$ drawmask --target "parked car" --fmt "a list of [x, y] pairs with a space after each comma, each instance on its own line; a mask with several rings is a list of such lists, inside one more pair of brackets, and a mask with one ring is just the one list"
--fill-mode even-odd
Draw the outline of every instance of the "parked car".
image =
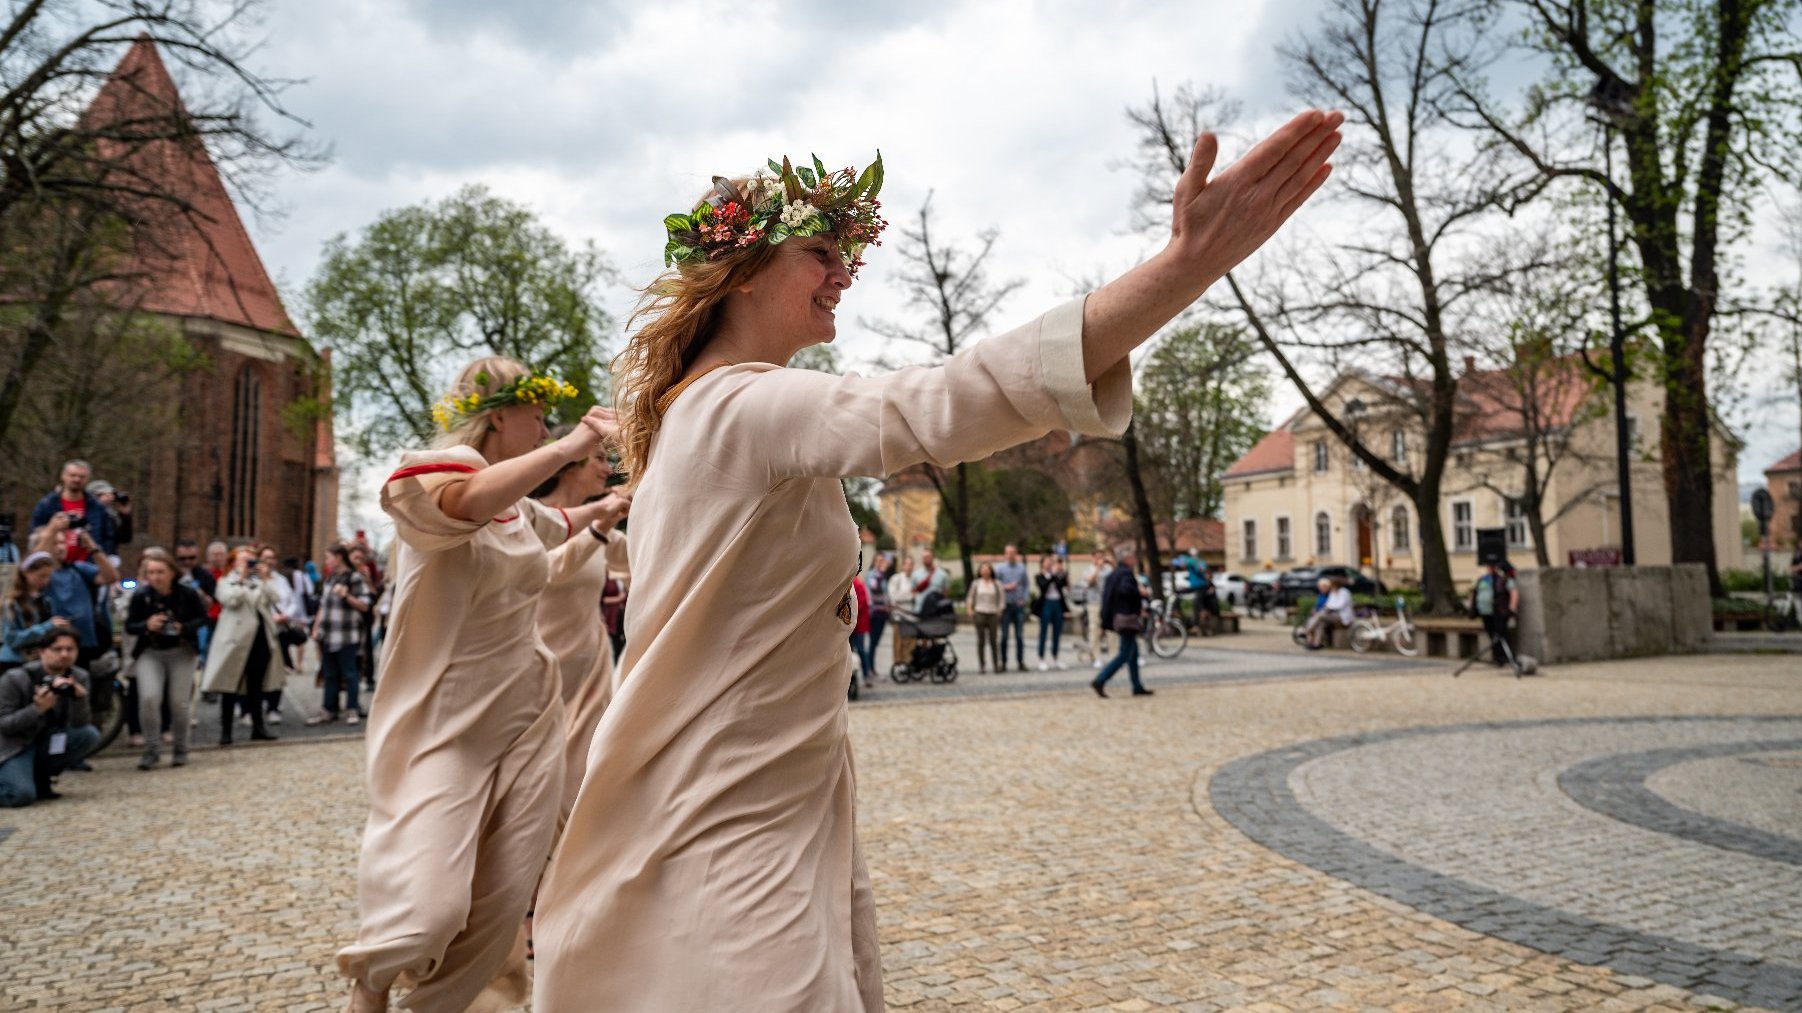
[[1323, 577], [1344, 580], [1353, 594], [1368, 594], [1379, 595], [1387, 592], [1383, 584], [1346, 565], [1297, 566], [1283, 573], [1278, 584], [1278, 600], [1280, 604], [1291, 605], [1316, 593], [1318, 580]]
[[1247, 591], [1247, 583], [1242, 576], [1232, 573], [1215, 573], [1212, 578], [1220, 603], [1227, 608], [1239, 608], [1245, 603]]

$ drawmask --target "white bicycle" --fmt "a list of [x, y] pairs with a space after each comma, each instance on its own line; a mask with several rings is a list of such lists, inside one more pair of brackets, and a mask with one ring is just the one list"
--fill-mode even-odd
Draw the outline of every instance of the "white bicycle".
[[1399, 596], [1395, 599], [1397, 619], [1394, 623], [1384, 624], [1379, 614], [1356, 620], [1350, 630], [1351, 647], [1358, 653], [1366, 653], [1376, 646], [1387, 643], [1400, 655], [1411, 657], [1416, 656], [1420, 650], [1415, 633], [1415, 629], [1408, 617], [1404, 600]]

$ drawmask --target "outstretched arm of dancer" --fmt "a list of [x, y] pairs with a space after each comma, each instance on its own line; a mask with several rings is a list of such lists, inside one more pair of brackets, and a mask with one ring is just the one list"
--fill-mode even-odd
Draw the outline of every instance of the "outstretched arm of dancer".
[[506, 512], [565, 464], [594, 454], [604, 441], [617, 442], [618, 427], [614, 410], [597, 406], [589, 410], [579, 425], [563, 438], [511, 459], [492, 463], [474, 474], [466, 481], [447, 485], [439, 506], [447, 516], [463, 521], [483, 521]]
[[570, 508], [567, 512], [574, 530], [579, 533], [587, 529], [606, 534], [623, 518], [628, 514], [631, 503], [631, 496], [620, 492], [612, 492], [597, 501]]
[[1332, 169], [1326, 161], [1339, 144], [1343, 114], [1311, 110], [1298, 115], [1247, 153], [1242, 159], [1209, 179], [1219, 148], [1214, 134], [1202, 133], [1174, 192], [1170, 240], [1158, 254], [1091, 294], [1085, 303], [1083, 318], [1084, 372], [1091, 383], [1200, 297], [1205, 290], [1265, 243], [1324, 182]]

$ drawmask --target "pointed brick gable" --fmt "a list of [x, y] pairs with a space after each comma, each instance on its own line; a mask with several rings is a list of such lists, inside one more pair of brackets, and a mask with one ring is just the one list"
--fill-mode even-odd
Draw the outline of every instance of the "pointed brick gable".
[[150, 128], [139, 125], [187, 113], [172, 78], [149, 37], [141, 36], [130, 48], [81, 119], [85, 130], [121, 134], [127, 139], [101, 139], [102, 155], [118, 158], [129, 177], [152, 181], [158, 190], [180, 198], [193, 209], [187, 212], [164, 201], [146, 200], [142, 234], [133, 265], [143, 281], [131, 293], [139, 309], [176, 316], [205, 318], [290, 337], [300, 336], [286, 312], [215, 165], [199, 137], [130, 141], [130, 134]]

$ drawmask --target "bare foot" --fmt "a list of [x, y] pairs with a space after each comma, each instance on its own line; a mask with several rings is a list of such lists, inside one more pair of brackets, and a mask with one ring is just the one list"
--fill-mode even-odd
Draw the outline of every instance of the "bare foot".
[[388, 996], [386, 992], [379, 992], [359, 982], [354, 982], [352, 990], [345, 1013], [385, 1013], [389, 1008]]

